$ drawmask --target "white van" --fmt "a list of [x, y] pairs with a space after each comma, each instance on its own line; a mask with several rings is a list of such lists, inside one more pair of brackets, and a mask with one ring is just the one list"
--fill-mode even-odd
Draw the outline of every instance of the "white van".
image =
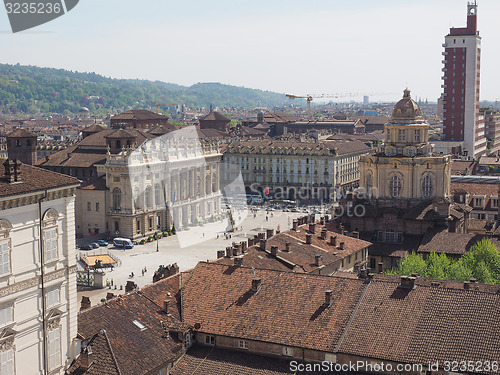
[[132, 249], [134, 246], [134, 245], [130, 239], [124, 238], [115, 238], [113, 241], [114, 246], [120, 248], [128, 249]]

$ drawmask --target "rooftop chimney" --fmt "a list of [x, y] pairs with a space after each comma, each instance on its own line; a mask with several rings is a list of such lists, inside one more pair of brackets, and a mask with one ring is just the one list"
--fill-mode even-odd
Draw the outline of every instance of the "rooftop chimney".
[[464, 281], [464, 288], [465, 290], [469, 290], [470, 288], [470, 281]]
[[268, 240], [262, 239], [260, 241], [260, 249], [262, 250], [266, 250], [267, 241]]
[[169, 302], [168, 300], [164, 300], [163, 303], [163, 309], [165, 313], [168, 313], [169, 307]]
[[286, 251], [289, 252], [290, 250], [290, 244], [291, 246], [290, 242], [286, 242], [285, 244], [286, 248]]
[[327, 239], [327, 229], [325, 228], [324, 227], [321, 231], [321, 238], [326, 241]]
[[326, 290], [325, 295], [325, 306], [330, 307], [332, 303], [332, 295], [333, 291], [331, 290]]
[[267, 239], [271, 238], [274, 234], [274, 230], [272, 229], [267, 229], [266, 232], [266, 237]]
[[298, 230], [298, 220], [294, 219], [293, 221], [292, 228], [295, 232], [296, 231]]
[[336, 236], [330, 236], [330, 244], [334, 246], [337, 246], [337, 240]]
[[230, 247], [226, 247], [226, 256], [227, 258], [231, 258], [233, 254], [232, 248]]
[[5, 180], [10, 183], [19, 182], [21, 182], [21, 163], [20, 161], [16, 159], [12, 160], [13, 159], [7, 159], [3, 164], [5, 168]]
[[352, 237], [355, 238], [359, 239], [359, 232], [357, 231], [353, 231], [352, 233]]
[[235, 267], [239, 267], [242, 266], [243, 262], [243, 256], [239, 255], [241, 256], [235, 256], [233, 259], [233, 264]]
[[316, 224], [313, 222], [314, 223], [310, 223], [309, 226], [309, 232], [313, 234], [315, 233]]
[[339, 246], [340, 250], [344, 250], [345, 248], [345, 242], [340, 242]]
[[259, 232], [258, 234], [258, 238], [261, 239], [265, 239], [266, 233], [262, 232]]
[[248, 238], [248, 247], [250, 247], [254, 245], [254, 239], [252, 238]]
[[115, 296], [115, 294], [111, 292], [107, 292], [106, 296], [106, 300], [108, 301], [114, 298]]
[[400, 286], [401, 288], [410, 289], [414, 289], [415, 287], [415, 277], [405, 276], [401, 276], [401, 281]]
[[309, 233], [307, 233], [306, 236], [306, 244], [311, 244], [312, 242], [312, 235]]
[[81, 310], [83, 310], [87, 309], [91, 307], [91, 302], [89, 297], [83, 296], [82, 295], [81, 306]]
[[128, 293], [134, 290], [135, 288], [135, 284], [133, 280], [128, 280], [125, 287], [125, 293]]
[[325, 219], [322, 215], [320, 218], [320, 225], [325, 225]]
[[318, 254], [316, 255], [315, 256], [315, 265], [316, 267], [320, 267], [322, 264], [322, 255]]
[[256, 277], [252, 279], [252, 285], [251, 290], [253, 293], [257, 293], [260, 289], [261, 288], [262, 280], [261, 278]]
[[278, 246], [271, 246], [271, 255], [274, 257], [276, 257], [278, 252]]
[[79, 357], [80, 365], [80, 369], [86, 372], [91, 366], [93, 363], [93, 354], [91, 346], [87, 346], [83, 348], [82, 347], [82, 351]]
[[241, 249], [243, 253], [245, 253], [247, 249], [248, 246], [247, 241], [243, 241], [239, 244], [241, 244]]
[[218, 250], [217, 253], [217, 259], [223, 258], [225, 254], [225, 251], [223, 250]]

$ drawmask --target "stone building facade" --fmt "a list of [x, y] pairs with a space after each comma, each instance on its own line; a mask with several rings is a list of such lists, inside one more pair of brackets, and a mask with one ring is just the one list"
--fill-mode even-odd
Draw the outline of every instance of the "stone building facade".
[[77, 340], [77, 311], [75, 233], [75, 218], [74, 213], [75, 191], [80, 182], [73, 178], [26, 165], [7, 161], [4, 165], [5, 173], [0, 179], [0, 365], [2, 375], [27, 374], [62, 374], [79, 352]]
[[231, 142], [224, 150], [224, 161], [235, 168], [225, 170], [224, 179], [233, 179], [241, 172], [247, 194], [265, 194], [267, 186], [273, 198], [296, 200], [302, 202], [326, 202], [335, 200], [338, 194], [357, 186], [359, 178], [359, 171], [358, 162], [361, 156], [368, 153], [371, 149], [365, 144], [357, 140], [347, 141], [301, 142], [295, 141], [239, 141]]
[[97, 167], [99, 173], [105, 176], [106, 184], [105, 199], [106, 229], [112, 235], [136, 239], [153, 234], [159, 230], [170, 229], [174, 223], [177, 229], [197, 224], [221, 213], [221, 194], [219, 190], [219, 169], [222, 156], [217, 145], [208, 143], [203, 144], [196, 138], [189, 138], [177, 134], [171, 137], [159, 137], [148, 141], [136, 149], [126, 149], [118, 154], [108, 153], [106, 163]]

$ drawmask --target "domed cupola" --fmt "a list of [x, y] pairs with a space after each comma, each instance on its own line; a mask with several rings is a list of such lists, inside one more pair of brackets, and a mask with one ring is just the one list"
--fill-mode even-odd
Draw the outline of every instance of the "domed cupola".
[[425, 119], [423, 118], [421, 109], [415, 101], [411, 98], [409, 89], [405, 89], [403, 97], [395, 106], [393, 110], [391, 120], [388, 122], [391, 124], [396, 124], [400, 125], [409, 124], [418, 124], [425, 123]]

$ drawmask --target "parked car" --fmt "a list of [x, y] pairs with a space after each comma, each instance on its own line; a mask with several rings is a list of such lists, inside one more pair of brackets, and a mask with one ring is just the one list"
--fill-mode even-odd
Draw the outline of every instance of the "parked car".
[[295, 208], [291, 208], [291, 212], [299, 212], [299, 210], [298, 209], [294, 207]]
[[306, 208], [305, 207], [302, 211], [302, 213], [309, 213], [309, 210]]
[[97, 243], [95, 242], [90, 244], [92, 247], [93, 248], [95, 249], [100, 247], [101, 246]]
[[83, 245], [78, 249], [83, 250], [91, 250], [94, 248], [90, 245]]
[[312, 211], [314, 212], [312, 213], [317, 214], [321, 214], [323, 213], [319, 210], [316, 209]]
[[98, 240], [97, 243], [101, 246], [108, 246], [108, 242], [104, 240], [100, 239], [102, 240]]

